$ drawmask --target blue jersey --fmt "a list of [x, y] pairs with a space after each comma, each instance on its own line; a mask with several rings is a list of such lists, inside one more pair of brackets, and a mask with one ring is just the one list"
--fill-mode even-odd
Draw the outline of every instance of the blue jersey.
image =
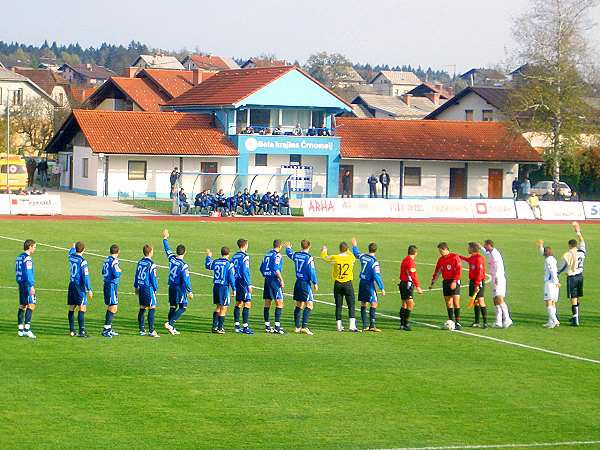
[[271, 203], [271, 196], [267, 195], [269, 194], [264, 194], [261, 199], [261, 203], [264, 205], [267, 205]]
[[144, 257], [139, 261], [137, 265], [134, 283], [134, 289], [150, 288], [153, 292], [158, 292], [157, 268], [156, 264], [149, 257]]
[[121, 271], [118, 259], [110, 255], [105, 259], [102, 269], [102, 274], [105, 284], [111, 284], [118, 287], [120, 281], [121, 275]]
[[299, 251], [301, 252], [294, 252], [289, 246], [286, 250], [286, 255], [294, 262], [297, 280], [302, 281], [316, 285], [318, 284], [315, 268], [314, 259], [308, 252]]
[[207, 256], [205, 260], [205, 268], [214, 272], [213, 281], [215, 285], [230, 286], [232, 290], [235, 290], [235, 269], [232, 262], [225, 258], [221, 258], [213, 260], [211, 257]]
[[265, 278], [276, 278], [278, 271], [281, 275], [282, 265], [282, 257], [281, 253], [273, 249], [266, 254], [262, 262], [260, 267], [260, 271]]
[[192, 288], [191, 283], [188, 264], [182, 259], [178, 258], [171, 250], [167, 239], [163, 239], [163, 244], [165, 252], [169, 261], [169, 274], [168, 285], [178, 287], [183, 292], [192, 292]]
[[250, 263], [250, 258], [245, 252], [239, 251], [232, 258], [232, 262], [234, 266], [235, 270], [235, 274], [236, 284], [237, 289], [243, 288], [247, 290], [247, 288], [251, 286]]
[[16, 269], [16, 280], [17, 284], [22, 285], [29, 287], [34, 287], [34, 272], [33, 261], [31, 257], [28, 253], [24, 252], [17, 257], [15, 271]]
[[367, 254], [360, 254], [358, 247], [353, 247], [353, 254], [359, 261], [361, 265], [361, 269], [360, 276], [361, 282], [365, 282], [372, 286], [375, 282], [380, 290], [384, 290], [384, 285], [381, 277], [380, 264], [374, 256]]
[[77, 254], [75, 248], [71, 248], [68, 253], [69, 261], [69, 270], [70, 284], [76, 287], [79, 292], [92, 291], [89, 274], [89, 269], [87, 261], [83, 257], [82, 255]]

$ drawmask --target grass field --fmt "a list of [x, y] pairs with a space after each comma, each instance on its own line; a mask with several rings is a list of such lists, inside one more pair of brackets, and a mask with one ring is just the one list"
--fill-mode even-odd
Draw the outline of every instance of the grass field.
[[[172, 244], [185, 243], [193, 275], [195, 299], [178, 324], [181, 336], [137, 337], [137, 301], [132, 292], [134, 265], [146, 241], [156, 246], [155, 261], [162, 266], [168, 264], [161, 247], [161, 222], [129, 219], [115, 219], [98, 222], [54, 221], [0, 221], [0, 382], [0, 448], [354, 448], [502, 446], [548, 443], [547, 449], [577, 444], [582, 448], [600, 448], [600, 315], [598, 274], [600, 263], [595, 243], [600, 241], [600, 226], [583, 226], [588, 246], [586, 294], [581, 311], [582, 328], [542, 329], [546, 316], [542, 300], [543, 262], [532, 242], [542, 237], [562, 253], [572, 232], [569, 225], [486, 225], [307, 223], [168, 223]], [[238, 237], [249, 238], [254, 285], [262, 286], [258, 271], [260, 258], [275, 236], [297, 244], [302, 237], [312, 240], [314, 255], [324, 242], [333, 250], [340, 240], [356, 236], [362, 247], [376, 240], [388, 294], [380, 303], [378, 323], [383, 333], [336, 333], [329, 270], [324, 261], [317, 261], [320, 290], [310, 325], [316, 336], [263, 334], [261, 293], [256, 290], [251, 322], [257, 335], [211, 335], [211, 281], [203, 267], [204, 248], [234, 247]], [[446, 239], [454, 250], [466, 253], [466, 241], [494, 238], [505, 259], [509, 280], [508, 299], [516, 326], [506, 330], [491, 329], [452, 333], [435, 328], [445, 320], [445, 310], [439, 289], [419, 296], [413, 319], [419, 322], [411, 333], [398, 331], [397, 313], [400, 303], [396, 285], [399, 263], [409, 243], [420, 245], [418, 264], [422, 284], [427, 284], [436, 258], [435, 244]], [[74, 240], [85, 240], [96, 295], [87, 315], [88, 340], [68, 337], [66, 306], [67, 266], [65, 250], [40, 245], [35, 256], [38, 303], [32, 326], [39, 338], [35, 341], [16, 337], [17, 294], [14, 283], [14, 261], [25, 238], [67, 249]], [[120, 291], [120, 310], [113, 325], [122, 335], [111, 340], [100, 337], [105, 310], [101, 296], [101, 259], [114, 241], [121, 245], [123, 276]], [[158, 322], [162, 327], [167, 311], [167, 270], [161, 267]], [[288, 332], [292, 330], [293, 301], [287, 299], [283, 322]], [[284, 271], [287, 293], [293, 288], [293, 265], [286, 259]], [[571, 310], [561, 291], [560, 313], [566, 323]], [[470, 324], [472, 312], [463, 307], [463, 324]], [[225, 325], [232, 331], [232, 310]]]

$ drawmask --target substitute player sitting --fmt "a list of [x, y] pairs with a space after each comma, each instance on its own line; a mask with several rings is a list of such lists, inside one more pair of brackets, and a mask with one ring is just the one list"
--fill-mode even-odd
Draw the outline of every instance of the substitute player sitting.
[[578, 223], [573, 221], [574, 229], [578, 238], [578, 241], [574, 239], [569, 240], [568, 244], [569, 250], [563, 256], [558, 272], [559, 276], [563, 271], [567, 271], [567, 294], [570, 300], [572, 312], [571, 326], [579, 326], [579, 310], [581, 297], [583, 296], [583, 278], [584, 264], [586, 256], [586, 245]]
[[418, 249], [416, 245], [410, 245], [408, 248], [408, 255], [402, 260], [400, 270], [400, 279], [399, 288], [402, 302], [402, 306], [399, 313], [400, 319], [401, 329], [405, 331], [411, 331], [410, 322], [410, 316], [414, 308], [414, 289], [419, 294], [423, 293], [422, 289], [420, 288], [415, 260], [418, 254]]
[[545, 259], [544, 269], [545, 273], [544, 282], [544, 299], [548, 314], [548, 322], [543, 326], [552, 329], [558, 327], [560, 324], [556, 314], [557, 309], [556, 304], [559, 299], [559, 292], [560, 284], [558, 276], [557, 262], [551, 247], [544, 247], [544, 240], [539, 240], [537, 244], [540, 252]]
[[328, 255], [328, 249], [324, 245], [321, 252], [321, 258], [332, 265], [332, 277], [334, 281], [334, 296], [336, 308], [336, 319], [337, 331], [341, 332], [344, 331], [342, 323], [342, 306], [345, 299], [349, 312], [349, 332], [359, 332], [356, 326], [355, 311], [355, 294], [352, 282], [353, 278], [353, 267], [356, 260], [355, 256], [349, 252], [349, 248], [347, 242], [340, 242], [339, 247], [340, 254], [334, 255]]
[[[359, 260], [361, 267], [359, 289], [358, 299], [361, 303], [361, 318], [363, 327], [362, 331], [380, 332], [381, 330], [376, 327], [376, 311], [378, 304], [378, 300], [376, 286], [380, 289], [382, 296], [385, 296], [385, 290], [381, 275], [380, 265], [376, 258], [377, 246], [375, 242], [368, 245], [368, 253], [362, 255], [359, 250], [356, 238], [352, 238], [352, 250], [355, 257]], [[370, 305], [369, 314], [369, 324], [367, 327], [367, 318], [366, 309]]]
[[468, 262], [469, 268], [469, 298], [473, 301], [475, 312], [475, 319], [471, 327], [480, 327], [480, 316], [483, 320], [483, 328], [487, 328], [487, 308], [485, 303], [484, 294], [485, 266], [485, 259], [480, 252], [480, 245], [475, 242], [469, 242], [468, 247], [469, 257], [460, 255], [461, 260]]
[[233, 263], [229, 261], [230, 251], [228, 247], [221, 247], [221, 258], [214, 260], [212, 258], [212, 253], [210, 249], [206, 250], [205, 268], [213, 271], [214, 275], [213, 280], [213, 303], [217, 306], [213, 315], [213, 333], [220, 334], [225, 334], [224, 323], [227, 310], [230, 303], [230, 287], [235, 297], [235, 269]]
[[294, 312], [295, 332], [310, 335], [314, 335], [308, 327], [309, 318], [313, 308], [313, 292], [318, 292], [318, 283], [313, 256], [309, 253], [311, 246], [310, 240], [301, 240], [301, 251], [297, 252], [293, 251], [289, 242], [284, 244], [286, 255], [294, 262], [296, 277], [293, 297], [296, 302], [296, 306]]
[[461, 260], [457, 254], [450, 252], [447, 243], [443, 242], [437, 246], [440, 255], [433, 273], [429, 289], [432, 289], [437, 278], [441, 273], [443, 280], [443, 293], [447, 308], [448, 319], [455, 321], [455, 329], [459, 330], [462, 328], [460, 322], [460, 281], [462, 270]]

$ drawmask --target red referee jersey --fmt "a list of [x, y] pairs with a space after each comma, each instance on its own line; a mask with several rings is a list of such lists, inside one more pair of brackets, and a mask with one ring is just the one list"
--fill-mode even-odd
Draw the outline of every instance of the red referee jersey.
[[478, 254], [473, 254], [468, 257], [464, 256], [460, 256], [461, 259], [465, 261], [469, 264], [469, 279], [477, 283], [481, 283], [485, 278], [485, 259], [482, 254], [476, 253]]
[[420, 287], [419, 284], [416, 268], [416, 264], [414, 260], [411, 256], [407, 256], [401, 261], [400, 274], [400, 280], [404, 282], [412, 282], [415, 287]]
[[461, 277], [462, 269], [461, 260], [458, 254], [450, 253], [445, 256], [441, 256], [438, 260], [432, 277], [432, 281], [435, 280], [436, 276], [441, 272], [443, 280], [450, 280], [459, 281]]

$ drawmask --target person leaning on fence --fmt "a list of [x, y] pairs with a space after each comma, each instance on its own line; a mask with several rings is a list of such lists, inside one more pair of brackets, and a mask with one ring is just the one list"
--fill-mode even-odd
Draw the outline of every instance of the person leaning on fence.
[[382, 171], [379, 177], [379, 182], [381, 183], [382, 187], [382, 198], [389, 198], [389, 193], [390, 177], [386, 170], [387, 169], [382, 169]]
[[516, 200], [518, 199], [520, 190], [521, 188], [521, 183], [520, 181], [516, 176], [512, 183], [512, 187], [513, 199]]
[[377, 188], [378, 180], [375, 174], [370, 174], [372, 175], [368, 178], [367, 182], [369, 186], [369, 198], [376, 198], [377, 196]]
[[530, 207], [535, 218], [536, 219], [540, 220], [542, 218], [541, 214], [540, 201], [536, 193], [531, 194], [531, 195], [527, 201]]
[[181, 188], [178, 194], [178, 202], [181, 214], [187, 214], [190, 208], [190, 204], [187, 200], [187, 196], [185, 192], [184, 193], [184, 188]]
[[180, 174], [177, 167], [175, 167], [171, 173], [170, 176], [170, 198], [173, 198], [177, 192], [176, 187], [177, 182], [179, 178]]

